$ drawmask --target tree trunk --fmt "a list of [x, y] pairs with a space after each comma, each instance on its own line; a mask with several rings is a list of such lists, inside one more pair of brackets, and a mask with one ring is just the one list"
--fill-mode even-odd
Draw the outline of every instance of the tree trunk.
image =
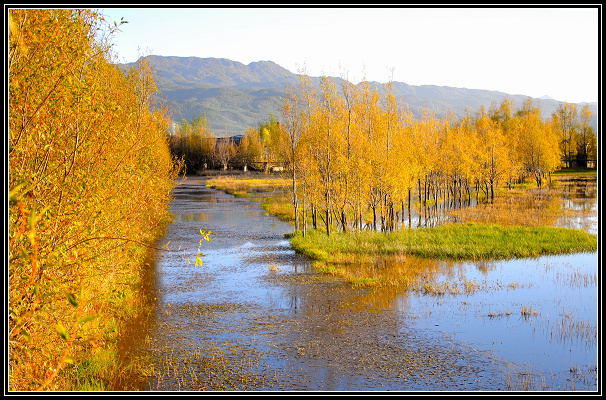
[[293, 203], [295, 219], [295, 230], [299, 230], [299, 222], [298, 205], [297, 190], [296, 173], [294, 165], [293, 167], [292, 177], [293, 199]]

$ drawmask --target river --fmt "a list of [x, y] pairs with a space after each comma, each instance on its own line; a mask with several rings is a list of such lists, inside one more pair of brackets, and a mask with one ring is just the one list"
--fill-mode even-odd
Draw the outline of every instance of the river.
[[[463, 287], [471, 282], [473, 290], [435, 292], [356, 289], [334, 277], [314, 273], [310, 261], [294, 253], [283, 234], [292, 232], [293, 226], [265, 213], [259, 204], [207, 188], [203, 177], [190, 177], [177, 183], [170, 208], [175, 218], [158, 244], [170, 250], [154, 253], [154, 281], [155, 310], [150, 322], [139, 328], [138, 347], [152, 362], [143, 390], [168, 391], [226, 390], [231, 391], [410, 391], [597, 390], [597, 253], [589, 253], [522, 260], [474, 263], [439, 262], [433, 284]], [[200, 230], [211, 230], [210, 241], [204, 241]], [[424, 262], [409, 257], [406, 262]]]

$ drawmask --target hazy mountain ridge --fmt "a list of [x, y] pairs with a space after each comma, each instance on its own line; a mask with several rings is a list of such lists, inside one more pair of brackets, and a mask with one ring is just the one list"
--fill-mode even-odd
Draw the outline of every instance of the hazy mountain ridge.
[[[158, 88], [162, 97], [173, 110], [173, 120], [178, 121], [184, 118], [189, 120], [195, 115], [206, 115], [214, 133], [221, 136], [226, 134], [231, 135], [242, 134], [247, 126], [257, 127], [259, 122], [268, 120], [270, 113], [274, 113], [277, 119], [281, 118], [280, 111], [281, 101], [287, 86], [297, 86], [299, 76], [271, 61], [252, 62], [248, 65], [226, 59], [190, 57], [169, 57], [152, 55], [145, 58], [156, 72]], [[506, 95], [512, 99], [516, 108], [521, 106], [526, 95], [514, 95], [496, 91], [429, 85], [414, 86], [401, 82], [394, 82], [394, 92], [410, 109], [417, 116], [425, 109], [435, 112], [439, 118], [451, 111], [458, 117], [463, 117], [467, 108], [477, 111], [482, 105], [488, 110], [492, 102], [499, 104]], [[560, 102], [547, 96], [535, 99], [535, 103], [540, 105], [544, 116], [548, 117], [558, 106]], [[594, 116], [592, 125], [596, 130], [597, 122], [597, 103], [590, 103]], [[312, 77], [312, 81], [319, 87], [320, 77]], [[371, 82], [371, 84], [383, 89], [383, 83]]]

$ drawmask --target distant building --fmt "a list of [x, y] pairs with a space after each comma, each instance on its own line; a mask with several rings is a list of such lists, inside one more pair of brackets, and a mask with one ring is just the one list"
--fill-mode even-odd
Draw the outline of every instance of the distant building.
[[219, 143], [227, 140], [234, 144], [236, 146], [238, 146], [243, 138], [244, 138], [244, 135], [234, 135], [236, 136], [217, 137], [216, 139], [216, 143], [219, 144]]

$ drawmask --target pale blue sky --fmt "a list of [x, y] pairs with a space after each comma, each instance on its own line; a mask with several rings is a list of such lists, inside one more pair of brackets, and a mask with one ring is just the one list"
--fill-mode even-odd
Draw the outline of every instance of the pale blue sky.
[[117, 21], [122, 17], [129, 22], [113, 37], [114, 49], [120, 62], [133, 62], [141, 55], [186, 56], [225, 58], [247, 64], [255, 61], [270, 60], [295, 73], [305, 67], [308, 74], [314, 76], [326, 75], [346, 77], [355, 83], [364, 77], [371, 81], [387, 82], [393, 71], [393, 80], [415, 85], [425, 84], [493, 90], [536, 97], [548, 95], [560, 101], [577, 102], [598, 100], [598, 39], [600, 28], [598, 22], [599, 8], [522, 8], [518, 9], [480, 8], [406, 8], [171, 8], [101, 9], [108, 20]]

